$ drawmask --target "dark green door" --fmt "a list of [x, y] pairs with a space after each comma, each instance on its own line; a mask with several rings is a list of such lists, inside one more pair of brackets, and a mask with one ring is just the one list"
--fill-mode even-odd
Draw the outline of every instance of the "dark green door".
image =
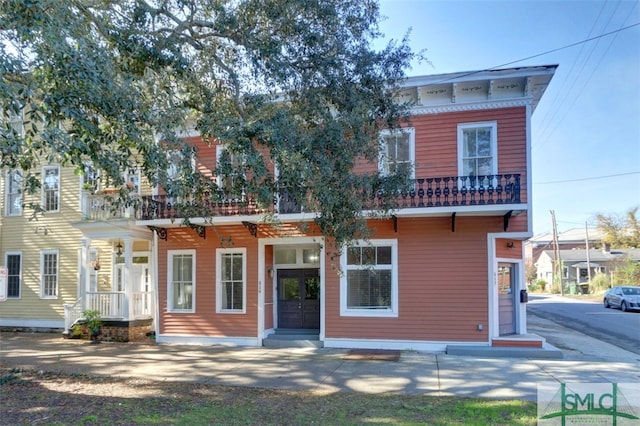
[[319, 329], [320, 325], [320, 302], [319, 298], [320, 290], [320, 282], [319, 269], [296, 269], [294, 270], [278, 270], [277, 275], [278, 297], [278, 328], [286, 328]]

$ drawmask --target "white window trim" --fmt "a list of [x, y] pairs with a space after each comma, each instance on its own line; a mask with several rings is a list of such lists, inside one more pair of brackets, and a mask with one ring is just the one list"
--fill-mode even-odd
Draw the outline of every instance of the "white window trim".
[[[216, 251], [216, 313], [233, 314], [245, 314], [246, 312], [247, 301], [246, 297], [247, 289], [247, 252], [246, 248], [240, 248], [228, 249], [218, 248]], [[241, 254], [243, 261], [242, 268], [243, 280], [242, 284], [243, 288], [243, 305], [242, 309], [223, 309], [222, 302], [222, 254]]]
[[483, 127], [491, 127], [491, 146], [492, 168], [491, 175], [496, 175], [498, 170], [497, 132], [497, 121], [492, 121], [490, 122], [484, 122], [462, 123], [458, 123], [457, 134], [458, 141], [457, 145], [458, 153], [457, 151], [458, 163], [458, 176], [463, 176], [464, 167], [463, 162], [463, 154], [464, 150], [463, 143], [463, 131], [466, 129], [471, 129]]
[[[411, 166], [411, 179], [415, 178], [415, 132], [415, 128], [402, 128], [393, 130], [385, 129], [380, 132], [381, 145], [387, 145], [383, 137], [388, 136], [398, 132], [403, 133], [409, 133], [409, 151]], [[380, 174], [384, 175], [388, 175], [388, 172], [385, 168], [386, 161], [385, 160], [385, 154], [381, 151], [378, 156], [378, 170]]]
[[[60, 165], [47, 165], [42, 167], [42, 185], [41, 196], [42, 208], [48, 213], [55, 213], [60, 212], [61, 205], [61, 196], [62, 182], [61, 169]], [[45, 190], [46, 192], [44, 181], [46, 173], [45, 172], [49, 169], [57, 169], [58, 173], [57, 204], [57, 209], [53, 210], [45, 210], [46, 205], [46, 201]]]
[[137, 180], [137, 187], [135, 191], [134, 190], [134, 194], [139, 195], [141, 194], [141, 171], [139, 168], [134, 170], [129, 170], [125, 175], [125, 185], [129, 186], [130, 181], [130, 179], [133, 175]]
[[[196, 250], [192, 249], [186, 250], [167, 250], [167, 311], [171, 313], [195, 313], [196, 301]], [[172, 259], [174, 255], [192, 255], [192, 309], [177, 309], [172, 307], [173, 299], [173, 285], [172, 281], [173, 275], [173, 263]]]
[[[6, 251], [4, 259], [4, 264], [8, 269], [8, 257], [11, 255], [16, 255], [20, 256], [20, 263], [19, 267], [20, 271], [19, 276], [19, 283], [18, 290], [19, 294], [17, 297], [13, 296], [9, 296], [8, 281], [7, 283], [7, 299], [14, 300], [20, 300], [22, 295], [23, 270], [23, 255], [21, 251]], [[8, 280], [8, 276], [7, 279]]]
[[397, 239], [373, 239], [367, 242], [363, 240], [358, 241], [353, 245], [363, 247], [370, 246], [374, 247], [379, 246], [391, 246], [392, 251], [391, 256], [392, 277], [391, 278], [392, 283], [391, 292], [391, 309], [356, 309], [347, 307], [347, 272], [348, 268], [347, 261], [347, 248], [343, 249], [340, 259], [342, 274], [340, 280], [340, 316], [365, 317], [399, 317], [398, 302], [398, 296], [399, 292], [398, 287], [398, 243]]
[[11, 169], [6, 171], [5, 176], [5, 216], [21, 216], [23, 211], [22, 205], [24, 193], [22, 185], [20, 189], [21, 199], [21, 205], [18, 212], [12, 212], [11, 207], [13, 203], [10, 201], [10, 196], [14, 194], [9, 192], [10, 183], [13, 180], [11, 176], [16, 172], [20, 173], [22, 179], [22, 172], [18, 169]]
[[[59, 250], [42, 250], [40, 253], [40, 299], [58, 299], [60, 291], [60, 261]], [[44, 257], [48, 254], [56, 254], [56, 295], [45, 295], [44, 270]]]

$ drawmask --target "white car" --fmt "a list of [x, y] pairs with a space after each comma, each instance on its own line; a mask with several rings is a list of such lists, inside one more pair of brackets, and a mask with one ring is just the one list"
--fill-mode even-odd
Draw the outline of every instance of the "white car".
[[634, 310], [640, 310], [640, 287], [634, 286], [617, 286], [611, 288], [604, 293], [604, 308], [618, 308], [623, 311]]

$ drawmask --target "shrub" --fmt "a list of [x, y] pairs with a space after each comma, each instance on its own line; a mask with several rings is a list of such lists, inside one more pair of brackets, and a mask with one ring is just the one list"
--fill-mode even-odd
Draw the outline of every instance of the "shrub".
[[601, 273], [597, 273], [590, 281], [590, 286], [591, 290], [596, 291], [600, 291], [605, 290], [611, 287], [611, 282], [608, 274]]

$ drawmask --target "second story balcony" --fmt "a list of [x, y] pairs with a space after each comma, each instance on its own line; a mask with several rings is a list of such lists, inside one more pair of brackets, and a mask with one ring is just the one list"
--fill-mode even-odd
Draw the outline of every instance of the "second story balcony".
[[[286, 191], [281, 191], [273, 197], [273, 202], [262, 205], [250, 194], [243, 194], [234, 197], [217, 194], [213, 196], [202, 195], [188, 199], [172, 197], [165, 195], [141, 196], [132, 200], [131, 206], [127, 207], [118, 206], [111, 197], [96, 195], [87, 195], [84, 205], [84, 218], [89, 219], [116, 219], [157, 220], [176, 220], [184, 218], [207, 217], [249, 216], [265, 214], [293, 214], [311, 211]], [[420, 178], [413, 179], [410, 184], [391, 198], [391, 206], [393, 210], [420, 209], [434, 209], [455, 211], [459, 208], [486, 210], [483, 206], [495, 206], [497, 210], [506, 210], [522, 203], [522, 191], [520, 183], [520, 174], [499, 174], [480, 176], [455, 176]], [[384, 203], [383, 197], [376, 192], [364, 196], [367, 210], [377, 210], [389, 205]]]

